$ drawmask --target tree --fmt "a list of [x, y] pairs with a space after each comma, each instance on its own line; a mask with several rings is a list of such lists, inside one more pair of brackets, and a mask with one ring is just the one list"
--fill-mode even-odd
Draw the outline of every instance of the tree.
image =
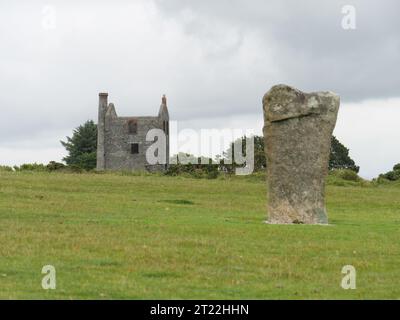
[[394, 166], [392, 171], [390, 171], [384, 174], [381, 174], [380, 177], [382, 177], [391, 181], [393, 181], [400, 180], [400, 163]]
[[242, 150], [242, 155], [245, 156], [246, 154], [246, 143], [248, 139], [254, 138], [254, 171], [263, 171], [266, 167], [266, 158], [264, 150], [264, 137], [260, 136], [252, 136], [248, 138], [244, 136], [239, 138], [232, 142], [227, 150], [223, 154], [225, 162], [231, 162], [235, 167], [236, 163], [234, 157], [234, 150], [235, 144], [239, 144], [241, 140]]
[[97, 125], [91, 120], [89, 120], [75, 129], [71, 138], [67, 136], [67, 142], [60, 141], [63, 146], [65, 147], [68, 152], [68, 156], [62, 159], [70, 166], [76, 166], [88, 170], [94, 169], [96, 166], [97, 136]]
[[334, 136], [332, 136], [331, 145], [329, 164], [329, 168], [330, 170], [337, 169], [349, 169], [356, 172], [357, 174], [359, 171], [359, 166], [356, 166], [355, 161], [350, 158], [349, 153], [349, 149], [339, 142], [339, 140]]
[[[360, 168], [354, 164], [356, 163], [350, 158], [349, 154], [349, 150], [344, 145], [340, 143], [336, 137], [332, 136], [330, 155], [329, 166], [329, 170], [338, 169], [349, 169], [355, 171], [357, 174]], [[260, 136], [254, 136], [254, 171], [263, 171], [266, 167], [266, 158], [264, 150], [264, 137]], [[223, 154], [225, 160], [232, 160], [233, 153], [234, 147], [234, 142], [232, 142], [229, 148]], [[245, 149], [246, 141], [246, 137], [242, 137], [234, 141], [238, 142], [242, 139], [242, 145], [244, 151]], [[229, 169], [229, 165], [225, 165], [226, 168]], [[232, 162], [234, 163], [234, 158]]]
[[199, 160], [198, 157], [195, 156], [191, 154], [183, 152], [179, 152], [179, 153], [174, 155], [170, 157], [170, 163], [173, 164], [181, 164], [181, 162], [184, 162], [186, 164], [190, 163], [193, 164], [197, 164]]

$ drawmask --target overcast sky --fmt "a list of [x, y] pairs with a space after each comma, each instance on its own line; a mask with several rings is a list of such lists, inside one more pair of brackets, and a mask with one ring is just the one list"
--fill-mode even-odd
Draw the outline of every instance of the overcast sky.
[[[109, 91], [109, 101], [114, 102], [119, 115], [156, 115], [162, 94], [167, 93], [170, 117], [179, 121], [180, 128], [235, 128], [252, 129], [261, 135], [262, 126], [262, 96], [274, 84], [285, 83], [306, 91], [330, 90], [340, 94], [342, 103], [334, 135], [350, 149], [351, 155], [361, 167], [361, 175], [370, 179], [400, 163], [400, 18], [400, 4], [398, 0], [327, 1], [251, 0], [185, 1], [181, 0], [83, 1], [14, 1], [0, 0], [0, 105], [0, 163], [12, 165], [27, 162], [45, 162], [60, 159], [66, 154], [59, 142], [77, 126], [88, 119], [97, 120], [98, 92]], [[356, 29], [342, 29], [342, 7], [351, 4], [356, 10]]]

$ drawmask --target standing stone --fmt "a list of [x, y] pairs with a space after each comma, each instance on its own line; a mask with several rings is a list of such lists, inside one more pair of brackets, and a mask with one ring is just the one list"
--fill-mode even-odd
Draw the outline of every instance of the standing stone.
[[327, 175], [332, 133], [336, 122], [340, 101], [339, 96], [331, 92], [304, 93], [294, 88], [284, 85], [276, 85], [267, 92], [263, 98], [265, 151], [267, 159], [268, 203], [269, 223], [278, 224], [302, 223], [307, 224], [328, 224], [324, 197], [325, 191], [325, 179]]

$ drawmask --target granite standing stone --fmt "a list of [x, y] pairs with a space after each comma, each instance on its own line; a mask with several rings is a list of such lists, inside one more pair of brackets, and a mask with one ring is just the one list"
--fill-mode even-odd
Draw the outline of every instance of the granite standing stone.
[[331, 92], [304, 93], [287, 85], [276, 85], [269, 90], [263, 98], [265, 151], [267, 159], [268, 201], [268, 222], [274, 224], [290, 224], [294, 223], [315, 224], [327, 224], [328, 220], [324, 201], [325, 187], [325, 179], [327, 175], [332, 133], [336, 122], [340, 101], [339, 96]]

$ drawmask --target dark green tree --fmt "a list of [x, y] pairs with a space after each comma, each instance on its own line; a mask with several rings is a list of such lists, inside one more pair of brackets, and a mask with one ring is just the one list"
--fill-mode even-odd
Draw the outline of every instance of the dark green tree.
[[63, 146], [65, 147], [69, 154], [63, 159], [69, 166], [74, 166], [79, 167], [86, 170], [90, 170], [96, 167], [97, 134], [97, 125], [91, 120], [89, 120], [75, 129], [74, 129], [72, 137], [66, 137], [68, 141], [60, 141]]
[[394, 166], [392, 171], [390, 171], [384, 174], [381, 174], [380, 177], [382, 177], [391, 181], [393, 181], [400, 180], [400, 163]]
[[262, 136], [254, 136], [254, 165], [255, 171], [265, 170], [266, 166], [266, 158], [264, 148], [264, 137]]
[[356, 165], [354, 161], [350, 158], [349, 153], [349, 149], [339, 142], [339, 140], [334, 136], [332, 136], [331, 142], [331, 146], [329, 164], [329, 168], [330, 170], [337, 169], [349, 169], [356, 172], [357, 174], [359, 171], [359, 166]]

